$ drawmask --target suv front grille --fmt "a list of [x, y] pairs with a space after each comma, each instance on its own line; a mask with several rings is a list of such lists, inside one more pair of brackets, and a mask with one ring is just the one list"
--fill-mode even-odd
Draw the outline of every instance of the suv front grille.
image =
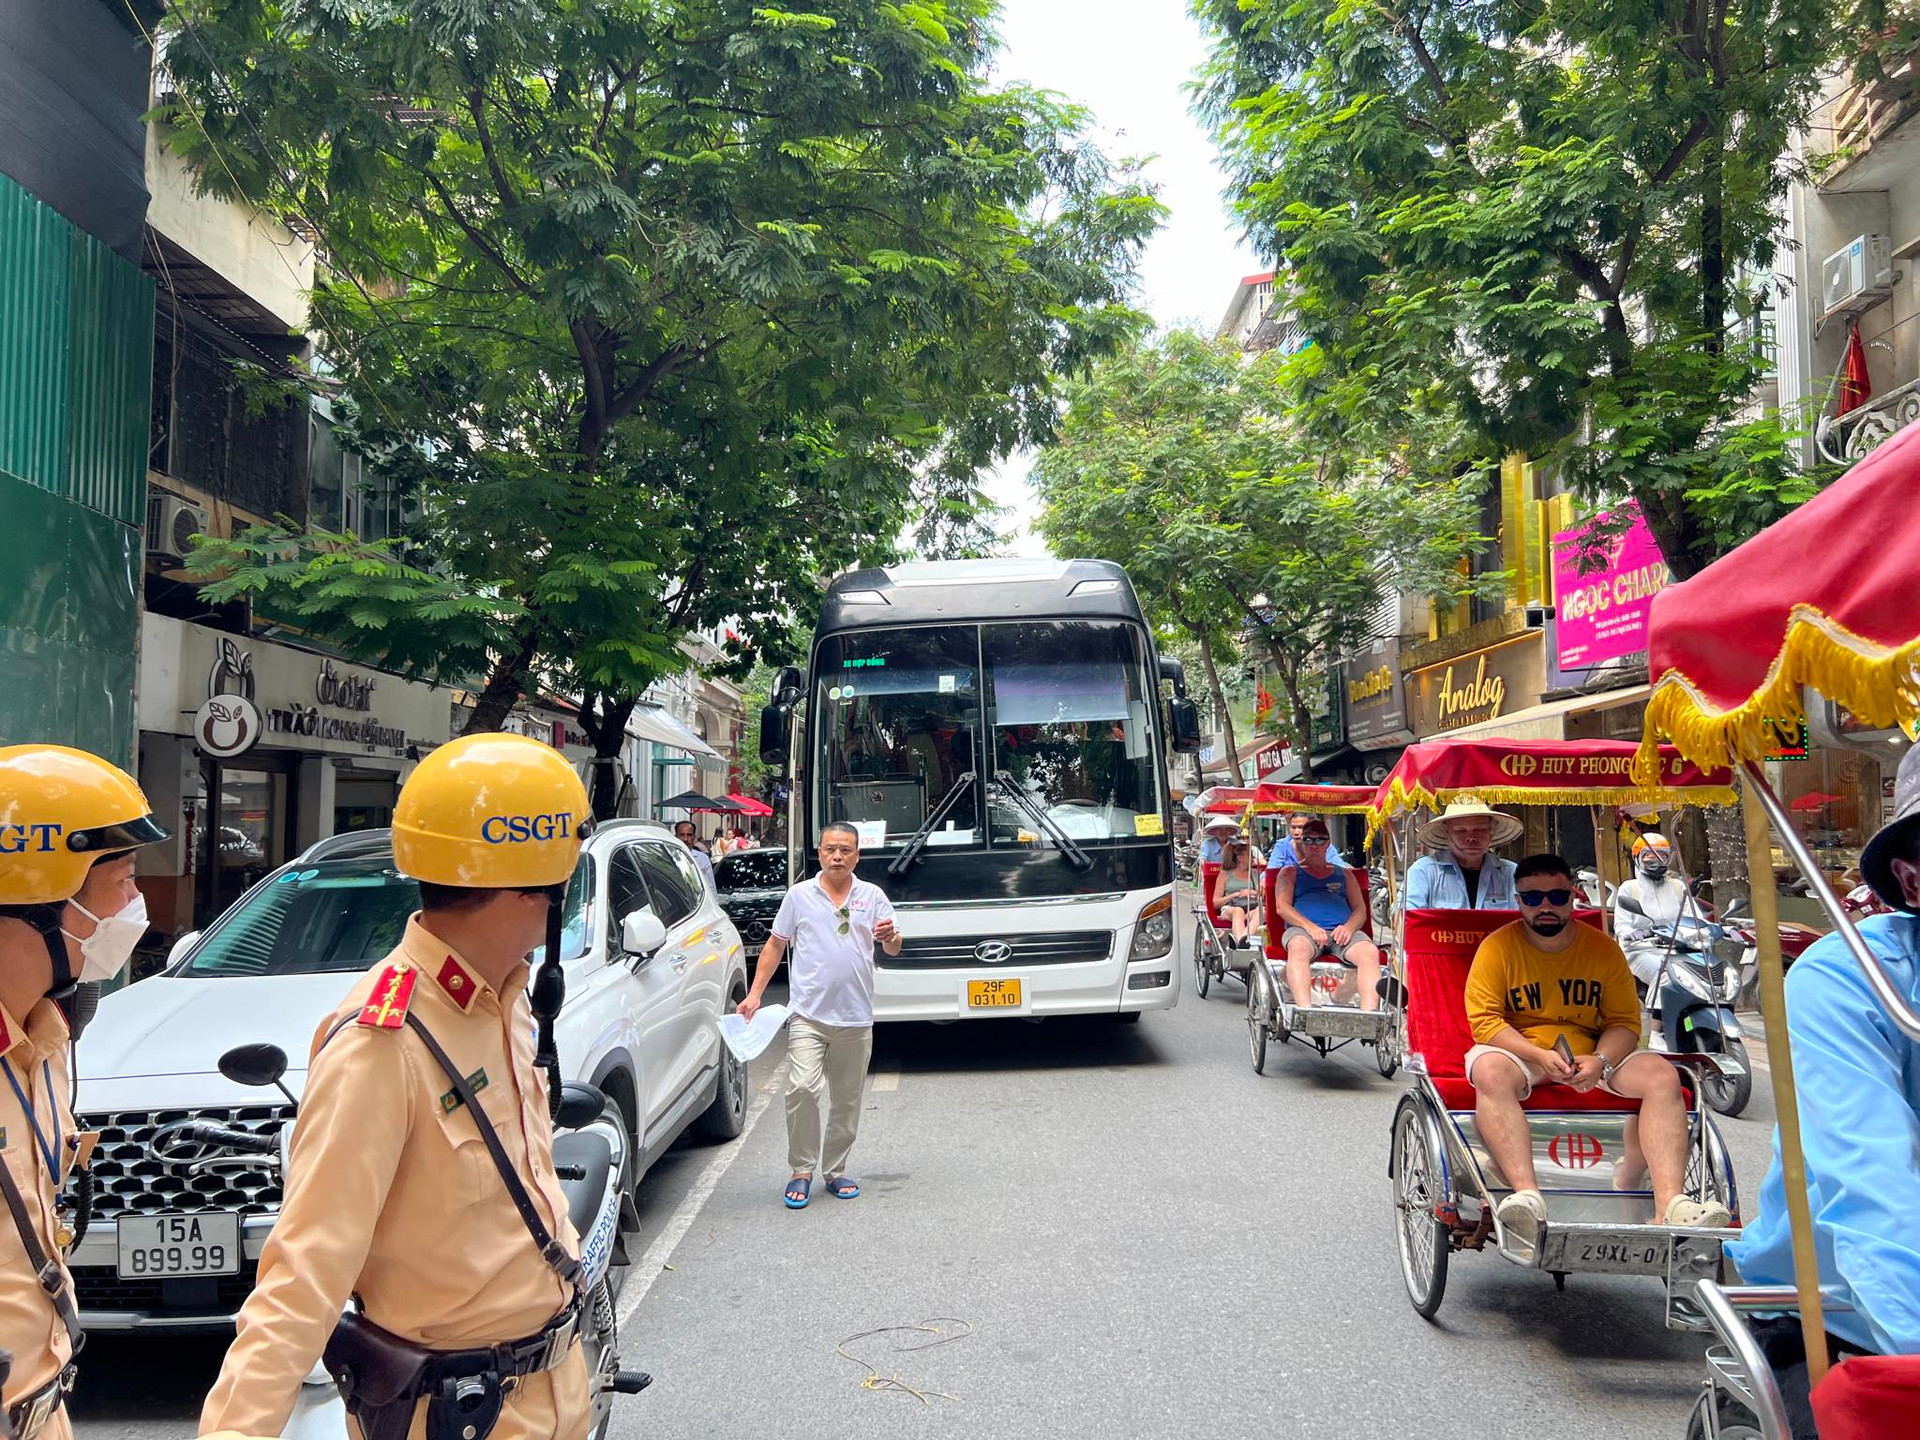
[[[947, 937], [909, 937], [896, 958], [876, 953], [876, 962], [885, 969], [977, 969], [989, 971], [1019, 966], [1095, 962], [1110, 959], [1114, 938], [1113, 931], [1087, 931]], [[976, 955], [976, 946], [998, 942], [1009, 947], [1011, 954], [1004, 960], [989, 962]]]
[[240, 1272], [234, 1275], [181, 1280], [121, 1279], [114, 1266], [71, 1266], [79, 1309], [91, 1312], [137, 1312], [174, 1317], [224, 1318], [238, 1312], [253, 1288], [257, 1269], [256, 1261], [243, 1260]]
[[281, 1200], [281, 1182], [277, 1167], [262, 1166], [255, 1158], [231, 1169], [190, 1169], [185, 1163], [161, 1160], [151, 1149], [155, 1130], [172, 1121], [195, 1119], [259, 1133], [275, 1134], [294, 1117], [294, 1106], [282, 1105], [93, 1113], [78, 1117], [81, 1126], [101, 1134], [91, 1167], [94, 1178], [94, 1219], [103, 1222], [122, 1216], [219, 1210], [251, 1215], [277, 1210]]

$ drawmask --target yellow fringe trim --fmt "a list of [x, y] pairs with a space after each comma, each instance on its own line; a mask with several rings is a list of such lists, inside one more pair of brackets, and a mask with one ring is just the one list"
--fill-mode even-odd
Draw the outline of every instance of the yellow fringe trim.
[[1529, 806], [1658, 804], [1665, 805], [1735, 805], [1739, 796], [1732, 786], [1706, 785], [1689, 786], [1653, 785], [1534, 787], [1473, 785], [1432, 789], [1416, 783], [1410, 790], [1398, 778], [1391, 782], [1383, 805], [1378, 799], [1368, 810], [1367, 844], [1393, 815], [1424, 807], [1437, 810], [1460, 798], [1475, 798], [1489, 805]]
[[1769, 721], [1795, 725], [1803, 717], [1802, 690], [1809, 687], [1839, 704], [1871, 728], [1899, 726], [1912, 733], [1920, 711], [1920, 637], [1892, 649], [1860, 637], [1809, 604], [1792, 608], [1785, 639], [1762, 684], [1740, 706], [1724, 712], [1713, 707], [1684, 673], [1673, 669], [1660, 676], [1646, 707], [1643, 738], [1635, 762], [1635, 777], [1648, 773], [1663, 738], [1697, 765], [1718, 767], [1763, 760], [1776, 741]]

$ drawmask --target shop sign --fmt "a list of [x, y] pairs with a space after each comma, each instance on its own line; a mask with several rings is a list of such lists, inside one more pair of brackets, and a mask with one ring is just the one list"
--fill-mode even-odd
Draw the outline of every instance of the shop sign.
[[[1565, 670], [1588, 669], [1647, 649], [1647, 621], [1652, 599], [1669, 581], [1669, 571], [1648, 525], [1632, 503], [1552, 536], [1558, 665]], [[1582, 558], [1596, 558], [1595, 547], [1581, 543], [1594, 525], [1632, 517], [1626, 529], [1597, 549], [1604, 562], [1600, 569], [1582, 568]]]
[[1283, 742], [1275, 742], [1263, 747], [1254, 754], [1252, 764], [1255, 779], [1263, 778], [1279, 770], [1287, 763], [1290, 748]]
[[1372, 647], [1347, 659], [1341, 670], [1347, 719], [1347, 735], [1350, 743], [1365, 749], [1368, 742], [1390, 737], [1403, 737], [1408, 728], [1405, 689], [1399, 662], [1399, 643], [1394, 640], [1376, 642]]
[[1432, 736], [1497, 719], [1512, 712], [1530, 707], [1537, 701], [1544, 684], [1544, 650], [1537, 633], [1413, 672], [1407, 678], [1409, 710], [1417, 735]]
[[1769, 718], [1764, 721], [1768, 735], [1768, 748], [1763, 758], [1770, 761], [1805, 761], [1810, 758], [1809, 731], [1806, 720], [1786, 721]]
[[243, 753], [257, 743], [290, 749], [404, 757], [409, 746], [434, 746], [448, 740], [450, 713], [446, 691], [262, 639], [229, 635], [151, 613], [142, 620], [141, 729], [180, 734], [184, 723], [201, 751], [219, 759]]

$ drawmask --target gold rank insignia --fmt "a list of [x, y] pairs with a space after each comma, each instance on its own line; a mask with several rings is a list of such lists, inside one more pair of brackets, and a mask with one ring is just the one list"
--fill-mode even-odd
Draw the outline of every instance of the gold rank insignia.
[[397, 961], [388, 965], [377, 978], [369, 1000], [359, 1014], [358, 1023], [363, 1027], [397, 1029], [404, 1025], [413, 990], [418, 979], [418, 971], [405, 961]]

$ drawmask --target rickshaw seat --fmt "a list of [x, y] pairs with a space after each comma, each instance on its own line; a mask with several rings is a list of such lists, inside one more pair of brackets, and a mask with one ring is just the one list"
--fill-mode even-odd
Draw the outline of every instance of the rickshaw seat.
[[[1465, 1056], [1473, 1041], [1464, 1006], [1464, 990], [1473, 957], [1485, 936], [1517, 919], [1516, 911], [1480, 910], [1418, 910], [1406, 912], [1404, 928], [1407, 987], [1408, 1049], [1422, 1056], [1434, 1088], [1449, 1111], [1475, 1109], [1475, 1092], [1465, 1073]], [[1537, 1085], [1522, 1106], [1533, 1111], [1588, 1111], [1629, 1114], [1639, 1111], [1639, 1102], [1597, 1090], [1581, 1092], [1559, 1084]], [[1576, 910], [1575, 921], [1602, 928], [1600, 911]]]
[[1920, 1355], [1866, 1355], [1849, 1357], [1832, 1368], [1811, 1394], [1812, 1406], [1819, 1435], [1825, 1440], [1873, 1440], [1877, 1437], [1920, 1434]]
[[1216, 929], [1229, 929], [1231, 922], [1221, 915], [1215, 904], [1214, 896], [1216, 882], [1222, 867], [1221, 862], [1202, 862], [1201, 868], [1202, 886], [1202, 897], [1208, 919]]
[[[1276, 887], [1280, 872], [1287, 867], [1269, 865], [1265, 870], [1262, 887], [1266, 913], [1273, 918], [1267, 929], [1265, 955], [1271, 961], [1285, 961], [1286, 950], [1282, 940], [1286, 926], [1276, 907]], [[1370, 874], [1366, 867], [1351, 867], [1360, 884], [1363, 920], [1360, 931], [1371, 939], [1375, 938], [1370, 891]]]

